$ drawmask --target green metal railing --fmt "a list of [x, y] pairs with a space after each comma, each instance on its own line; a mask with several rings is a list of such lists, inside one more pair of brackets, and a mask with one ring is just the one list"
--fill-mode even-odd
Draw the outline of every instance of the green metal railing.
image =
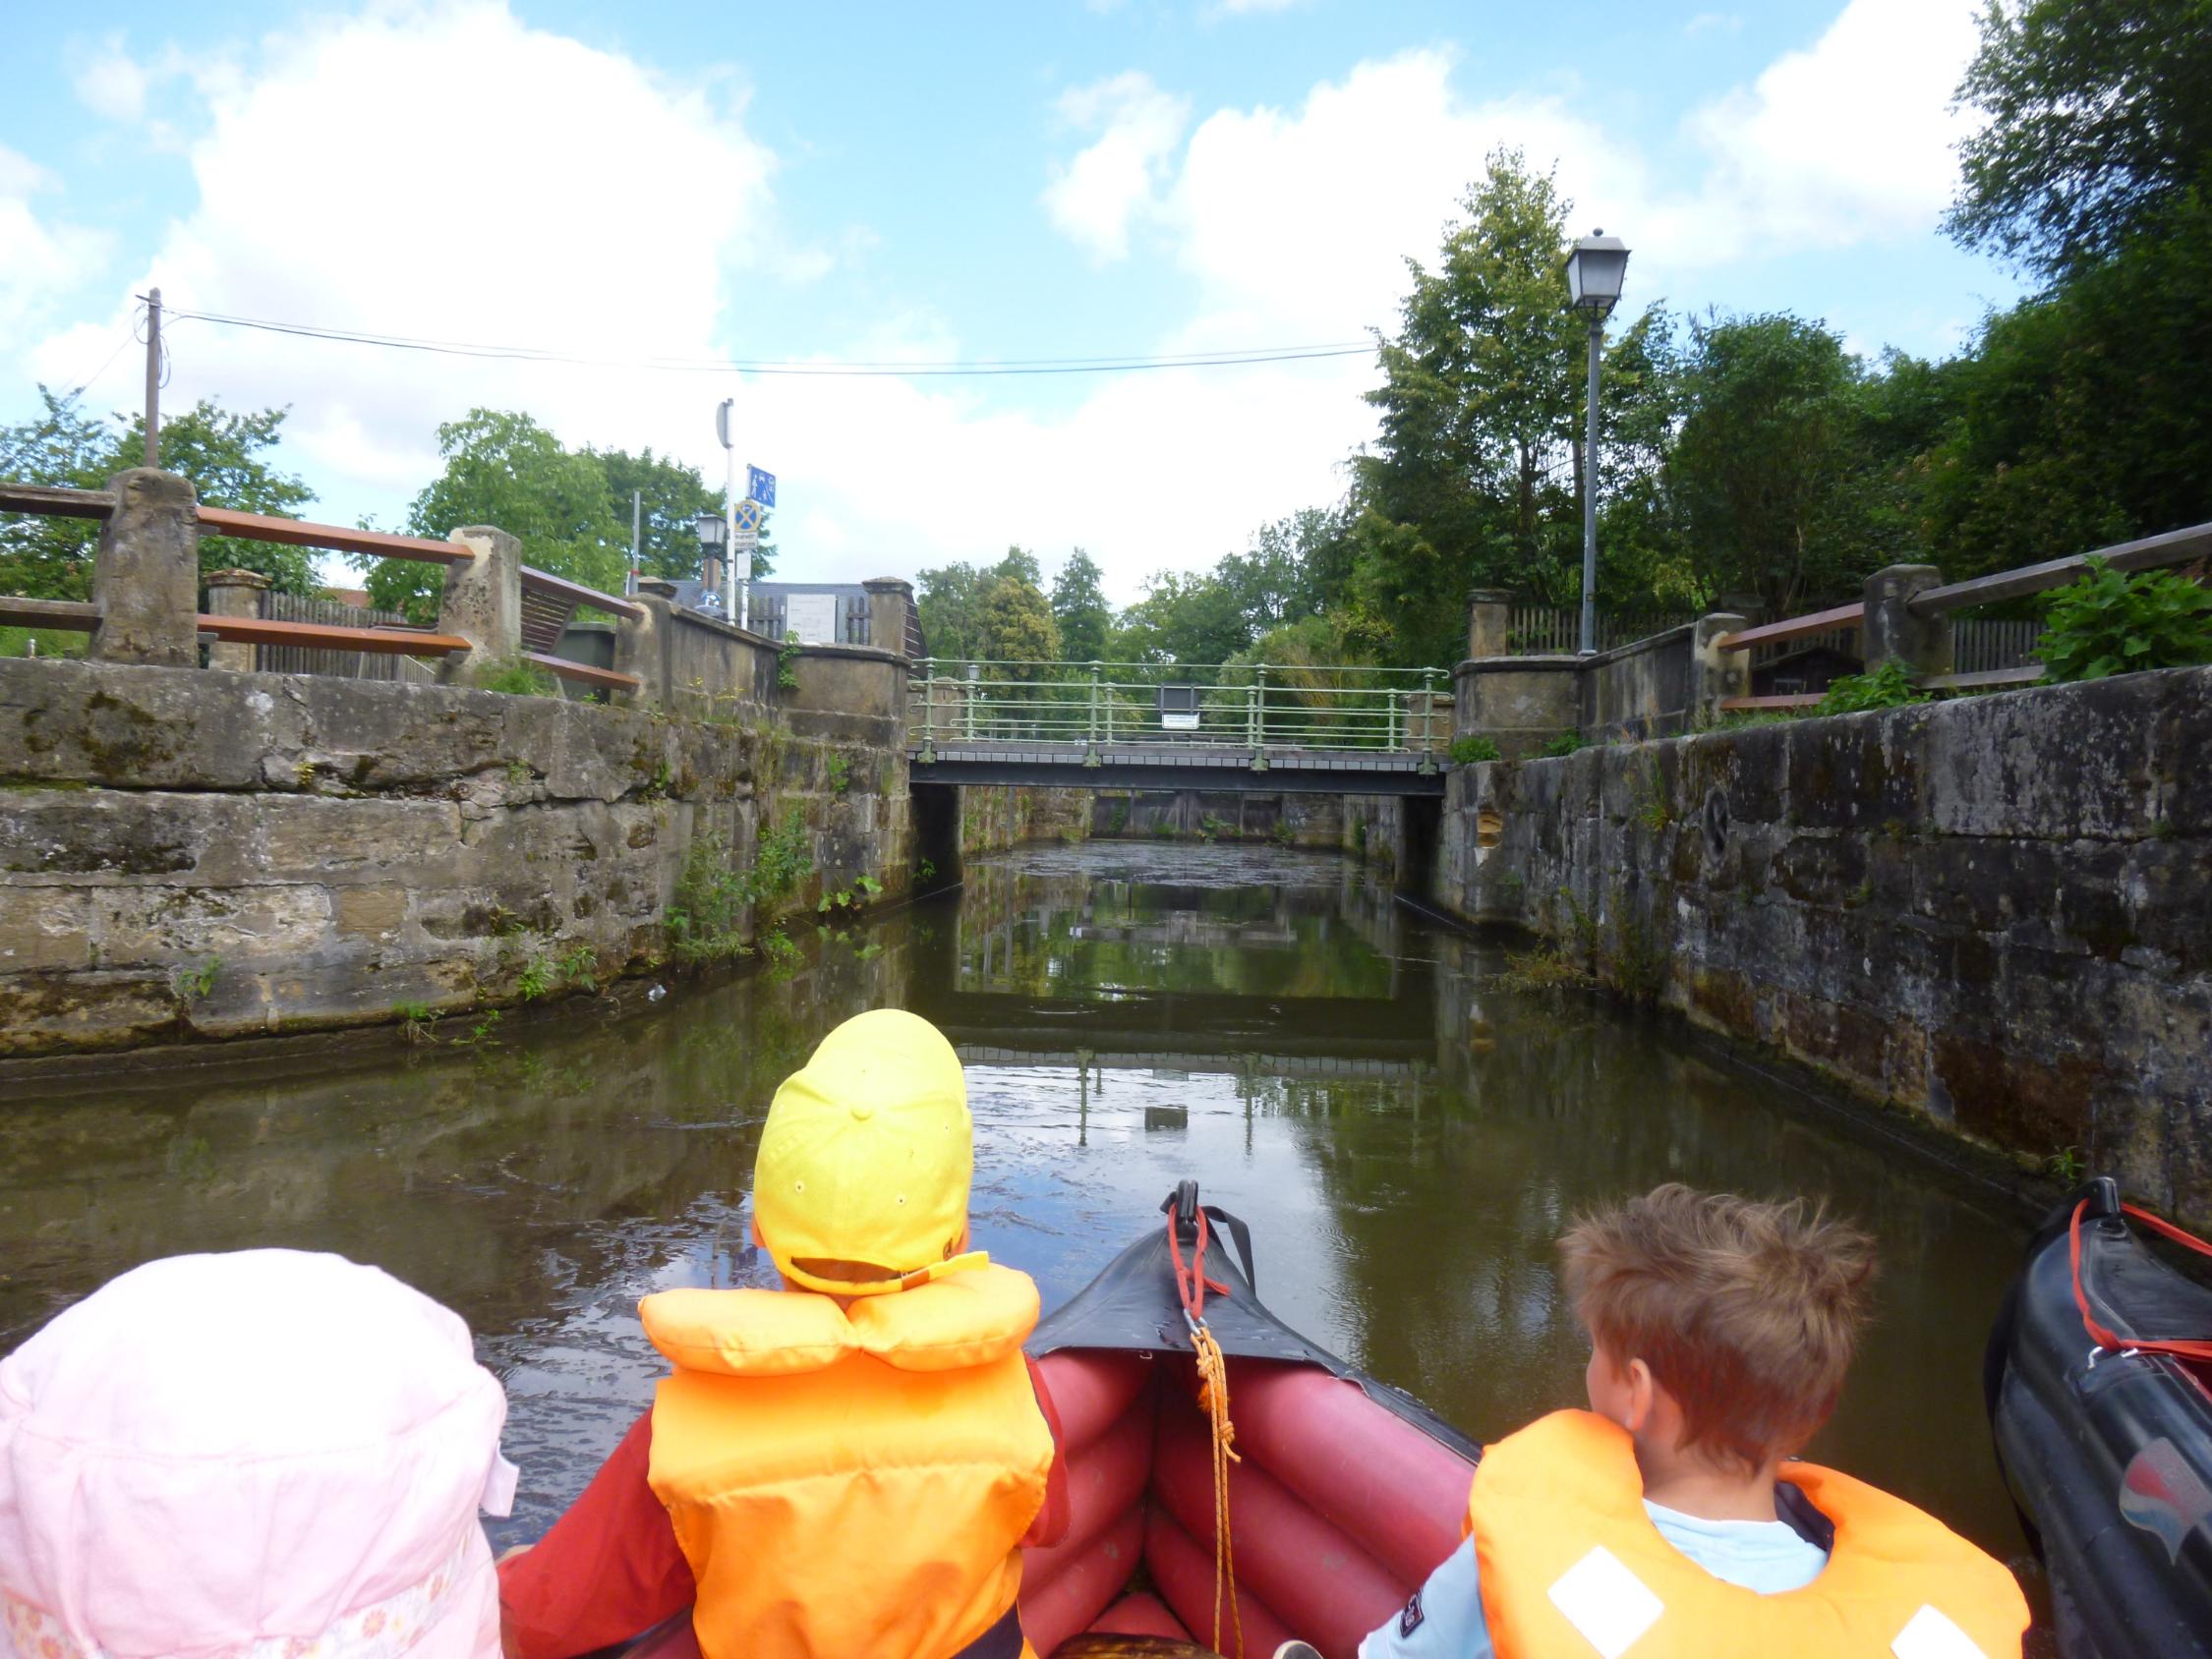
[[1108, 746], [1170, 743], [1206, 745], [1252, 751], [1333, 749], [1419, 753], [1440, 752], [1450, 745], [1452, 721], [1449, 672], [1440, 668], [1400, 669], [1356, 665], [953, 660], [929, 658], [917, 662], [909, 682], [908, 743], [925, 751], [946, 743], [1018, 742]]

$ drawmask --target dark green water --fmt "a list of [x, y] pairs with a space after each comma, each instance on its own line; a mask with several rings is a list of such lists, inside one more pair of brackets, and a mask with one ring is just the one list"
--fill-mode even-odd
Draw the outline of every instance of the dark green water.
[[763, 1281], [746, 1239], [744, 1193], [758, 1126], [776, 1085], [834, 1022], [872, 1004], [902, 1003], [939, 1021], [966, 1058], [977, 1142], [974, 1231], [993, 1256], [1031, 1271], [1056, 1305], [1154, 1218], [1159, 1199], [1185, 1174], [1254, 1225], [1262, 1297], [1288, 1321], [1486, 1439], [1580, 1395], [1586, 1345], [1559, 1296], [1551, 1241], [1577, 1208], [1672, 1178], [1765, 1195], [1820, 1194], [1875, 1231], [1885, 1255], [1878, 1315], [1838, 1415], [1811, 1452], [1901, 1492], [2005, 1555], [2019, 1547], [1979, 1407], [1979, 1349], [2026, 1229], [2005, 1202], [1652, 1021], [1588, 1001], [1496, 991], [1497, 949], [1426, 922], [1334, 858], [1263, 850], [1101, 843], [1033, 849], [971, 865], [964, 888], [821, 946], [787, 983], [755, 978], [646, 1003], [642, 989], [502, 1024], [494, 1046], [461, 1046], [451, 1025], [369, 1064], [12, 1101], [0, 1120], [0, 1349], [118, 1271], [163, 1253], [272, 1244], [330, 1249], [385, 1267], [461, 1311], [511, 1396], [508, 1450], [523, 1465], [522, 1497], [499, 1541], [541, 1532], [647, 1401], [661, 1368], [633, 1318], [637, 1296], [664, 1287]]

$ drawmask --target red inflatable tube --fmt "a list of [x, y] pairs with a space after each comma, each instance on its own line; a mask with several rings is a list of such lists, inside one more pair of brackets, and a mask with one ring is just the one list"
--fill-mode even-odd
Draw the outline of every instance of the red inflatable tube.
[[1231, 1411], [1240, 1449], [1340, 1530], [1359, 1539], [1367, 1552], [1409, 1587], [1418, 1586], [1461, 1542], [1474, 1464], [1368, 1398], [1359, 1385], [1309, 1367], [1246, 1361], [1232, 1369]]
[[1078, 1557], [1065, 1562], [1048, 1582], [1032, 1585], [1025, 1572], [1018, 1602], [1021, 1626], [1031, 1645], [1040, 1654], [1048, 1655], [1070, 1636], [1084, 1630], [1118, 1598], [1135, 1571], [1144, 1547], [1144, 1518], [1140, 1508], [1131, 1508]]
[[1189, 1642], [1192, 1634], [1159, 1598], [1147, 1592], [1135, 1592], [1123, 1598], [1087, 1627], [1090, 1633], [1158, 1637]]
[[1050, 1395], [1061, 1427], [1063, 1457], [1092, 1443], [1122, 1417], [1152, 1376], [1150, 1360], [1134, 1353], [1060, 1349], [1034, 1362]]
[[[1157, 1592], [1197, 1641], [1206, 1642], [1213, 1632], [1214, 1562], [1210, 1547], [1199, 1544], [1163, 1510], [1147, 1509], [1143, 1557]], [[1247, 1659], [1272, 1654], [1283, 1642], [1305, 1634], [1291, 1630], [1242, 1581], [1236, 1591]], [[1227, 1602], [1223, 1601], [1221, 1633], [1222, 1643], [1233, 1650], [1232, 1627]], [[1329, 1659], [1350, 1659], [1350, 1655], [1323, 1648]]]
[[[1343, 1530], [1315, 1512], [1260, 1465], [1256, 1450], [1241, 1443], [1242, 1461], [1230, 1466], [1230, 1517], [1236, 1575], [1304, 1639], [1330, 1653], [1355, 1651], [1362, 1637], [1397, 1613], [1419, 1581], [1398, 1579]], [[1203, 1551], [1213, 1549], [1214, 1495], [1209, 1432], [1194, 1410], [1163, 1401], [1153, 1478], [1154, 1495]]]
[[1151, 1458], [1152, 1426], [1148, 1409], [1129, 1412], [1097, 1440], [1074, 1453], [1066, 1462], [1071, 1520], [1059, 1544], [1023, 1551], [1023, 1594], [1052, 1582], [1069, 1564], [1082, 1557], [1118, 1517], [1136, 1511], [1145, 1489]]

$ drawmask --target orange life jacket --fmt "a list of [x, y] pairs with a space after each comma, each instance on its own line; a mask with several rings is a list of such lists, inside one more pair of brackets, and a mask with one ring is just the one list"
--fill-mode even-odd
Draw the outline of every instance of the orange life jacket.
[[706, 1659], [949, 1659], [1014, 1608], [1020, 1573], [1018, 1545], [1044, 1499], [1054, 1447], [1019, 1347], [1039, 1316], [1038, 1290], [1025, 1274], [986, 1264], [901, 1292], [855, 1300], [847, 1310], [832, 1297], [805, 1291], [685, 1289], [647, 1296], [640, 1310], [648, 1336], [676, 1369], [658, 1389], [652, 1422], [649, 1482], [668, 1509], [698, 1587], [693, 1627]]
[[1627, 1432], [1593, 1413], [1561, 1410], [1486, 1449], [1472, 1485], [1467, 1522], [1476, 1542], [1482, 1602], [1499, 1659], [2018, 1659], [2029, 1611], [2008, 1570], [1921, 1511], [1849, 1476], [1803, 1462], [1784, 1463], [1781, 1472], [1835, 1528], [1829, 1563], [1813, 1582], [1795, 1591], [1764, 1594], [1720, 1580], [1667, 1543], [1643, 1508], [1641, 1476]]

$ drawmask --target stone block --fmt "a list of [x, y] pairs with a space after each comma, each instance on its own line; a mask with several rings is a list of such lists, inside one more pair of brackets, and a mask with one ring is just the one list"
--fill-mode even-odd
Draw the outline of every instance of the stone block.
[[83, 970], [94, 965], [91, 897], [84, 892], [22, 889], [10, 895], [9, 901], [0, 907], [0, 978], [43, 970]]
[[174, 1034], [178, 1024], [177, 1001], [164, 971], [138, 969], [12, 973], [0, 972], [0, 1056], [23, 1058], [69, 1051], [118, 1050], [144, 1046]]
[[376, 797], [349, 799], [316, 796], [279, 803], [264, 801], [261, 834], [262, 859], [271, 876], [332, 884], [384, 883], [400, 870], [434, 883], [461, 864], [464, 835], [461, 809], [452, 801]]
[[2167, 697], [2164, 674], [2145, 674], [1971, 699], [1948, 706], [1923, 728], [1928, 817], [1942, 833], [2080, 838], [2131, 838], [2150, 833], [2161, 813], [2171, 761], [2154, 750]]
[[334, 892], [334, 924], [337, 935], [359, 937], [381, 943], [398, 939], [408, 919], [409, 898], [408, 889], [400, 886], [343, 887]]
[[473, 553], [469, 561], [446, 565], [437, 631], [469, 640], [471, 650], [445, 658], [438, 670], [441, 684], [475, 685], [516, 659], [521, 650], [521, 545], [515, 537], [495, 528], [480, 526], [454, 530], [448, 540]]
[[108, 484], [116, 504], [102, 524], [94, 557], [91, 598], [100, 621], [87, 653], [94, 661], [185, 668], [198, 666], [198, 601], [199, 579], [197, 499], [192, 483], [180, 475], [137, 467], [118, 474]]
[[1878, 714], [1833, 716], [1788, 726], [1785, 819], [1792, 827], [1906, 832], [1918, 830], [1926, 815], [1923, 796], [1923, 729], [1929, 715], [1923, 708], [1906, 708]]
[[2152, 808], [2154, 832], [2189, 836], [2212, 836], [2212, 666], [2169, 671], [2158, 675], [2160, 697], [2151, 738], [2156, 795]]

